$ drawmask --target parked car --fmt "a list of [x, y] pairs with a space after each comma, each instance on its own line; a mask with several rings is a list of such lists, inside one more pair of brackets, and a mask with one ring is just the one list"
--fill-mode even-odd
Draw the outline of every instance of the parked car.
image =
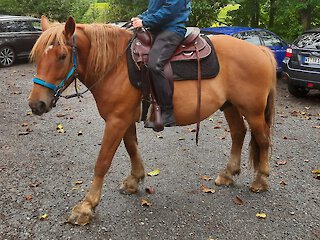
[[41, 33], [40, 20], [36, 18], [24, 16], [20, 16], [0, 15], [0, 67], [8, 67], [12, 65], [17, 59], [28, 58], [30, 52], [37, 39]]
[[283, 79], [287, 81], [288, 87], [289, 92], [296, 97], [303, 97], [307, 95], [310, 89], [320, 89], [320, 28], [311, 30], [305, 32], [295, 40], [291, 46], [287, 49], [285, 58], [283, 62]]
[[277, 63], [277, 72], [281, 74], [282, 68], [282, 62], [285, 56], [286, 50], [288, 48], [288, 44], [285, 41], [275, 34], [265, 29], [246, 27], [230, 26], [232, 27], [223, 27], [201, 28], [201, 32], [205, 34], [215, 34], [213, 35], [221, 34], [230, 35], [246, 41], [251, 43], [255, 45], [262, 45], [267, 47], [271, 49], [276, 57]]

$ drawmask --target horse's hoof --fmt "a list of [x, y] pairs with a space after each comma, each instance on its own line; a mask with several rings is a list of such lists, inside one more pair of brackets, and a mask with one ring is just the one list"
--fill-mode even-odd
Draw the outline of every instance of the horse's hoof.
[[132, 176], [130, 176], [124, 180], [121, 185], [120, 190], [119, 190], [121, 194], [130, 195], [136, 193], [138, 190], [138, 181]]
[[90, 219], [91, 220], [93, 216], [93, 211], [92, 213], [91, 207], [88, 206], [83, 203], [80, 203], [74, 207], [70, 216], [68, 220], [68, 223], [70, 223], [74, 225], [77, 225], [84, 226], [90, 223]]
[[268, 184], [266, 182], [262, 182], [255, 181], [251, 184], [250, 189], [251, 191], [255, 193], [257, 193], [264, 192], [268, 190]]
[[215, 184], [218, 186], [229, 186], [233, 184], [233, 179], [229, 177], [225, 174], [224, 173], [220, 173], [216, 179], [215, 180]]

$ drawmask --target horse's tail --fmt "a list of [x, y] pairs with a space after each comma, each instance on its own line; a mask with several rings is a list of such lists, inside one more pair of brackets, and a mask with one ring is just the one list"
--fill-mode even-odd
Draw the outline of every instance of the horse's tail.
[[270, 86], [270, 90], [267, 98], [267, 102], [265, 110], [265, 118], [267, 125], [271, 128], [274, 121], [275, 113], [275, 103], [276, 89], [277, 75], [276, 73], [277, 63], [274, 56], [273, 52], [268, 48], [263, 46], [259, 46], [262, 51], [267, 55], [271, 62], [272, 66], [272, 77]]
[[[265, 121], [268, 126], [270, 130], [270, 131], [269, 139], [271, 144], [271, 142], [272, 130], [273, 122], [274, 124], [275, 112], [275, 108], [276, 86], [277, 78], [276, 71], [277, 63], [274, 56], [272, 52], [269, 48], [264, 47], [260, 47], [263, 52], [268, 56], [272, 64], [272, 78], [269, 80], [271, 81], [270, 85], [270, 89], [267, 97], [267, 101], [264, 113]], [[257, 142], [253, 134], [251, 134], [250, 149], [250, 157], [249, 157], [251, 164], [250, 164], [254, 169], [258, 169], [260, 157], [259, 158], [260, 152], [259, 147]]]

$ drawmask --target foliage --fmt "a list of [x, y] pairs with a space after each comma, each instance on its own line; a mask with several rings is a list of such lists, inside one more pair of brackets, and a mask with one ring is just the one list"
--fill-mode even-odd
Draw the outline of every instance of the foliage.
[[[206, 27], [218, 25], [237, 25], [267, 28], [281, 36], [285, 39], [291, 41], [304, 30], [320, 26], [320, 7], [319, 0], [192, 0], [192, 11], [189, 21], [189, 25], [193, 26]], [[0, 14], [29, 15], [39, 17], [42, 15], [48, 16], [51, 20], [65, 21], [70, 14], [79, 22], [91, 23], [92, 22], [104, 22], [127, 21], [141, 13], [147, 8], [148, 0], [44, 0], [0, 0]]]
[[29, 15], [39, 17], [42, 15], [45, 15], [52, 19], [60, 21], [65, 21], [69, 15], [73, 15], [76, 20], [80, 20], [82, 16], [87, 10], [90, 4], [90, 0], [52, 0], [48, 1], [40, 0], [1, 0], [0, 5], [1, 13], [21, 15]]

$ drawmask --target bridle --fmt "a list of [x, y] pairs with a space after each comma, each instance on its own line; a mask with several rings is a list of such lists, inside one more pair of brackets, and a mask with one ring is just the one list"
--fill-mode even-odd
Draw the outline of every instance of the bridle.
[[[34, 83], [50, 89], [54, 91], [54, 97], [52, 101], [53, 107], [61, 96], [67, 99], [71, 98], [76, 97], [80, 98], [85, 93], [92, 89], [99, 81], [98, 81], [84, 91], [80, 93], [78, 91], [77, 84], [76, 86], [76, 81], [78, 76], [77, 69], [78, 65], [77, 58], [76, 37], [75, 33], [73, 36], [72, 49], [73, 66], [65, 78], [57, 85], [56, 85], [49, 83], [42, 79], [35, 77], [32, 79]], [[62, 94], [62, 93], [69, 84], [74, 81], [75, 81], [75, 89], [76, 93], [65, 96], [60, 95]], [[134, 34], [129, 42], [128, 46], [122, 54], [120, 54], [114, 63], [111, 67], [112, 70], [113, 68], [122, 57], [125, 53], [130, 45], [130, 42], [135, 38], [135, 34]], [[127, 23], [120, 27], [122, 28], [129, 29], [131, 26], [131, 22], [127, 22]], [[71, 79], [69, 82], [67, 81]]]
[[[36, 77], [32, 79], [34, 83], [50, 89], [54, 91], [54, 98], [52, 102], [54, 106], [55, 105], [62, 93], [68, 85], [67, 83], [70, 83], [74, 81], [77, 77], [77, 65], [78, 67], [77, 58], [76, 39], [75, 33], [73, 36], [72, 49], [72, 59], [73, 65], [71, 69], [68, 73], [66, 77], [57, 85], [56, 85], [49, 83], [42, 79]], [[66, 98], [68, 97], [67, 95]]]

